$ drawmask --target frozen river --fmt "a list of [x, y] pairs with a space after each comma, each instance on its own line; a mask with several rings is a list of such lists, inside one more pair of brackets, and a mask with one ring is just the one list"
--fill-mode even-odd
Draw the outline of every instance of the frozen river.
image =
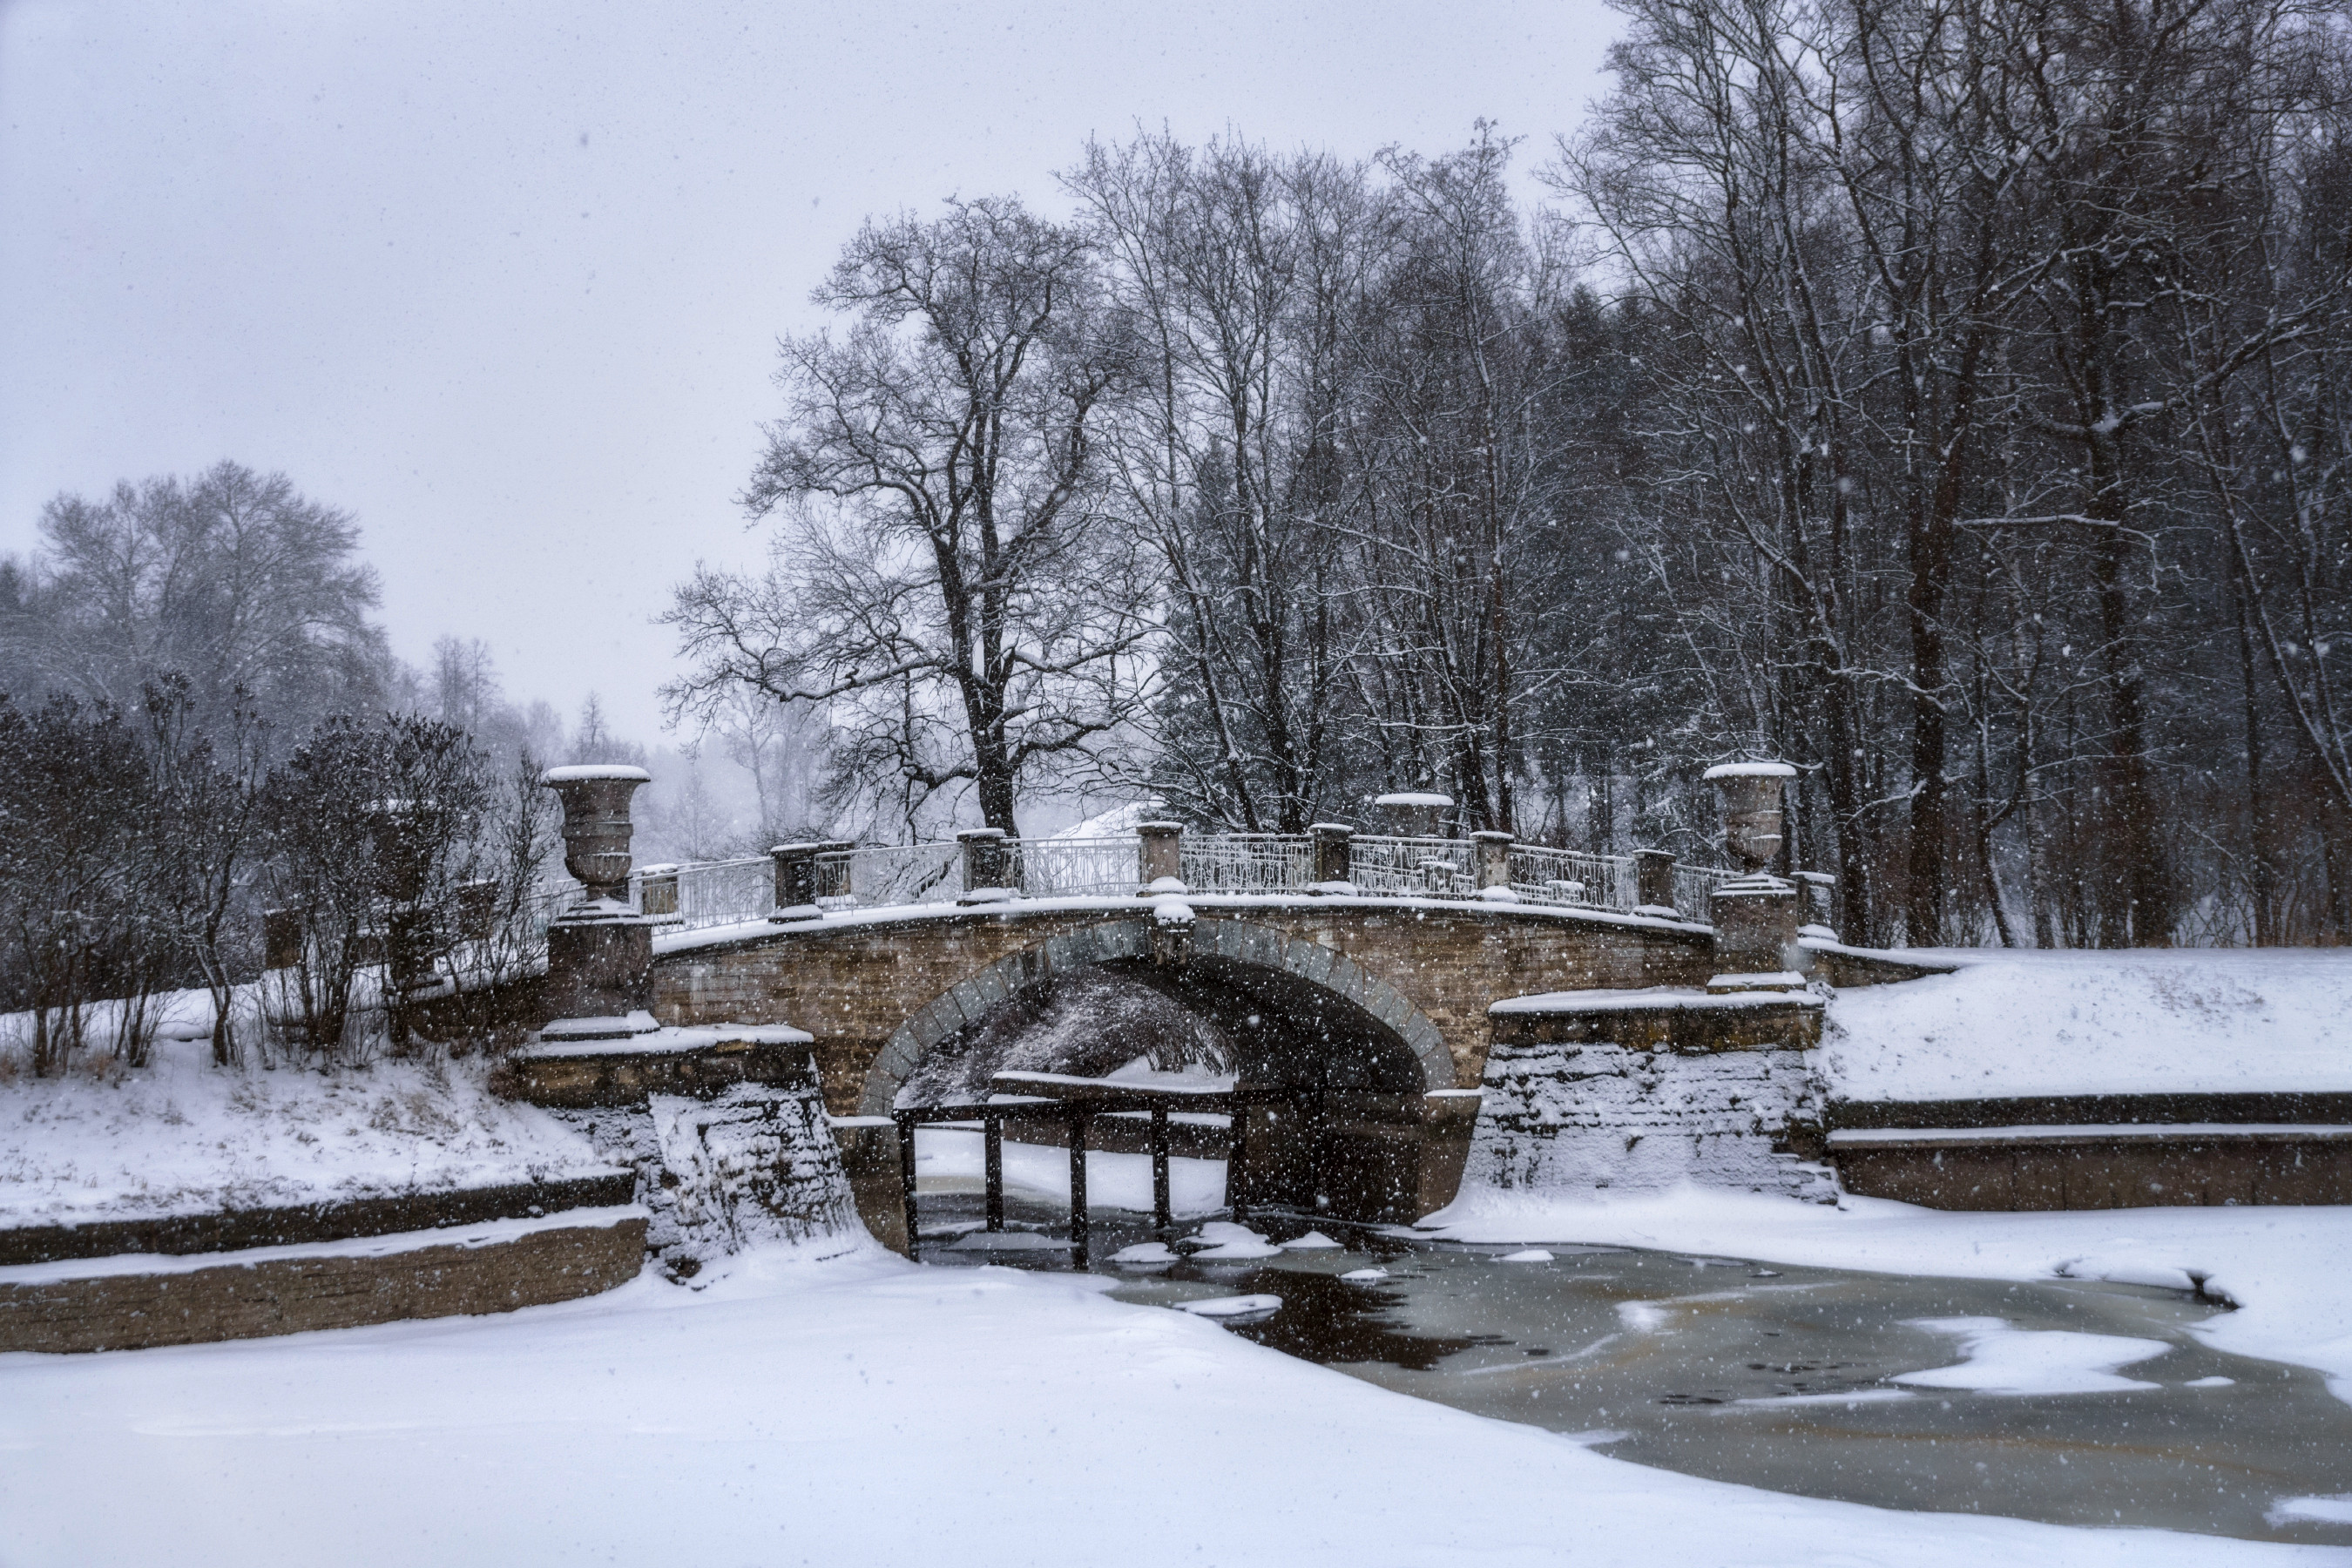
[[[2314, 1372], [2207, 1349], [2189, 1331], [2221, 1309], [2179, 1291], [2062, 1280], [2025, 1283], [1872, 1274], [1617, 1247], [1462, 1247], [1391, 1232], [1325, 1226], [1346, 1246], [1139, 1267], [1107, 1261], [1121, 1246], [1150, 1240], [1139, 1216], [1096, 1213], [1097, 1271], [1118, 1277], [1118, 1299], [1163, 1306], [1252, 1294], [1281, 1297], [1280, 1310], [1233, 1331], [1398, 1392], [1577, 1436], [1611, 1456], [1725, 1481], [1894, 1508], [1997, 1514], [2074, 1525], [2160, 1527], [2264, 1540], [2352, 1544], [2352, 1523], [2277, 1515], [2278, 1499], [2352, 1493], [2352, 1412]], [[1066, 1267], [1066, 1253], [949, 1246], [979, 1215], [961, 1195], [925, 1200], [925, 1262]], [[1013, 1223], [1058, 1235], [1066, 1220], [1055, 1207], [1013, 1202]], [[1307, 1226], [1269, 1216], [1256, 1226], [1277, 1241], [1296, 1238]]]

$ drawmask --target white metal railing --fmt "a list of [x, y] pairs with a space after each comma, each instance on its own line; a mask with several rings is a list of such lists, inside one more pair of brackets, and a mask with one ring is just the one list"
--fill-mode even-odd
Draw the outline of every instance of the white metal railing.
[[1186, 835], [1179, 840], [1180, 878], [1192, 892], [1224, 894], [1289, 893], [1304, 891], [1313, 880], [1313, 842], [1304, 836], [1270, 834]]
[[1738, 871], [1726, 868], [1692, 866], [1677, 862], [1674, 868], [1674, 908], [1685, 918], [1699, 921], [1710, 920], [1711, 895], [1716, 887], [1740, 875]]
[[913, 845], [861, 847], [818, 856], [818, 903], [827, 906], [874, 908], [953, 901], [961, 887], [960, 846], [952, 840]]
[[[897, 907], [952, 902], [962, 890], [961, 846], [942, 842], [830, 849], [815, 856], [815, 888], [818, 905], [837, 909]], [[1305, 894], [1314, 883], [1314, 844], [1308, 835], [1184, 835], [1179, 840], [1180, 877], [1190, 891], [1203, 894]], [[666, 922], [691, 929], [759, 919], [775, 909], [775, 868], [771, 856], [687, 864], [656, 874], [656, 882], [674, 877], [675, 895], [657, 891], [649, 910], [643, 871], [631, 876], [627, 902]], [[1133, 836], [1094, 838], [1004, 840], [1005, 875], [1028, 897], [1128, 896], [1140, 890], [1140, 840]], [[1478, 845], [1468, 839], [1411, 838], [1365, 835], [1349, 840], [1349, 881], [1359, 893], [1370, 896], [1467, 898], [1479, 892]], [[1507, 882], [1523, 901], [1626, 912], [1641, 905], [1634, 859], [1514, 843], [1507, 850]], [[1677, 864], [1674, 868], [1674, 907], [1686, 918], [1706, 920], [1712, 889], [1738, 873], [1727, 869]], [[535, 934], [582, 894], [578, 882], [561, 877], [537, 884], [528, 900]]]
[[1510, 885], [1522, 899], [1545, 903], [1628, 910], [1639, 906], [1636, 864], [1631, 857], [1608, 856], [1514, 843], [1508, 855]]
[[[759, 856], [681, 865], [676, 869], [677, 895], [675, 912], [678, 925], [690, 928], [734, 922], [764, 915], [773, 907], [774, 872], [772, 858]], [[632, 903], [644, 909], [643, 877], [632, 878]]]
[[1468, 840], [1359, 835], [1350, 840], [1349, 879], [1360, 892], [1371, 895], [1466, 897], [1478, 890], [1474, 843]]
[[1118, 896], [1134, 893], [1139, 888], [1140, 838], [1129, 837], [1006, 840], [1003, 848], [1015, 886], [1031, 897]]

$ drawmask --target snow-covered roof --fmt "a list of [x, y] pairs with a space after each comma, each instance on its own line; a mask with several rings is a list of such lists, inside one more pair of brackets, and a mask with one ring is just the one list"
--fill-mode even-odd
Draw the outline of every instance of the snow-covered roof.
[[1734, 777], [1769, 777], [1788, 778], [1795, 776], [1797, 770], [1790, 764], [1774, 762], [1751, 762], [1717, 764], [1706, 770], [1701, 778], [1706, 781]]
[[1398, 807], [1426, 807], [1451, 808], [1454, 803], [1450, 796], [1441, 794], [1420, 792], [1406, 792], [1378, 795], [1371, 803], [1377, 806]]
[[1066, 840], [1136, 837], [1139, 823], [1158, 820], [1167, 815], [1165, 801], [1153, 800], [1123, 804], [1088, 817], [1051, 836], [1055, 840]]

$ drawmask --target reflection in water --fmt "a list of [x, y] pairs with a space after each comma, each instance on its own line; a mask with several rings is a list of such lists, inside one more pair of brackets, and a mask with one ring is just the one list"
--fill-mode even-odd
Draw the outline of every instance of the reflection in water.
[[[1274, 1317], [1231, 1331], [1397, 1391], [1485, 1415], [1582, 1436], [1616, 1458], [1778, 1490], [1905, 1509], [1995, 1513], [2071, 1524], [2171, 1528], [2258, 1539], [2352, 1544], [2352, 1525], [2270, 1515], [2282, 1500], [2352, 1492], [2352, 1411], [2312, 1372], [2210, 1351], [2188, 1331], [2218, 1310], [2176, 1292], [2059, 1280], [2030, 1284], [1873, 1275], [1623, 1249], [1551, 1247], [1551, 1263], [1499, 1262], [1507, 1249], [1439, 1245], [1399, 1234], [1345, 1229], [1322, 1222], [1347, 1247], [1223, 1264], [1193, 1258], [1138, 1272], [1102, 1263], [1120, 1300], [1154, 1304], [1262, 1292], [1284, 1299]], [[2154, 1385], [2101, 1392], [1998, 1393], [1944, 1382], [2055, 1390], [2084, 1386], [2084, 1370], [2126, 1340], [2163, 1343], [2116, 1380]], [[1066, 1255], [946, 1250], [963, 1225], [950, 1223], [924, 1246], [925, 1261], [1066, 1268]], [[1097, 1257], [1150, 1237], [1145, 1217], [1097, 1211]], [[1014, 1204], [1015, 1222], [1057, 1232], [1066, 1222], [1054, 1208]], [[1307, 1224], [1269, 1216], [1254, 1223], [1278, 1240], [1300, 1235]], [[936, 1218], [970, 1224], [979, 1215], [941, 1199]], [[1899, 1383], [1906, 1374], [1958, 1367], [1927, 1387]], [[1385, 1278], [1342, 1279], [1375, 1265]]]

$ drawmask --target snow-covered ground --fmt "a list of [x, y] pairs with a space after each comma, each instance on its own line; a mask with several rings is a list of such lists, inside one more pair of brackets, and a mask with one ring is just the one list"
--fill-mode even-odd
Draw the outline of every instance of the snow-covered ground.
[[824, 1263], [780, 1251], [748, 1256], [699, 1292], [646, 1279], [603, 1298], [509, 1314], [227, 1344], [79, 1357], [0, 1356], [0, 1561], [17, 1568], [119, 1563], [412, 1564], [681, 1563], [1255, 1564], [1626, 1563], [1967, 1565], [1991, 1561], [2141, 1568], [2235, 1562], [2343, 1562], [2344, 1552], [2143, 1531], [2081, 1531], [1980, 1516], [1908, 1514], [1763, 1492], [1615, 1461], [1550, 1433], [1413, 1400], [1249, 1343], [1200, 1316], [1104, 1300], [1097, 1279], [1001, 1269], [919, 1268], [867, 1249]]
[[2352, 1090], [2352, 950], [2057, 952], [1946, 950], [1922, 955], [1961, 966], [1951, 975], [1840, 992], [1830, 1006], [1817, 1067], [1833, 1100], [1923, 1100], [2080, 1094]]
[[538, 1109], [495, 1100], [484, 1086], [490, 1062], [479, 1056], [446, 1062], [381, 1060], [362, 1071], [212, 1067], [205, 1039], [162, 1038], [144, 1072], [97, 1070], [42, 1080], [20, 1074], [0, 1089], [0, 1226], [157, 1216], [561, 1178], [606, 1169], [584, 1137]]

